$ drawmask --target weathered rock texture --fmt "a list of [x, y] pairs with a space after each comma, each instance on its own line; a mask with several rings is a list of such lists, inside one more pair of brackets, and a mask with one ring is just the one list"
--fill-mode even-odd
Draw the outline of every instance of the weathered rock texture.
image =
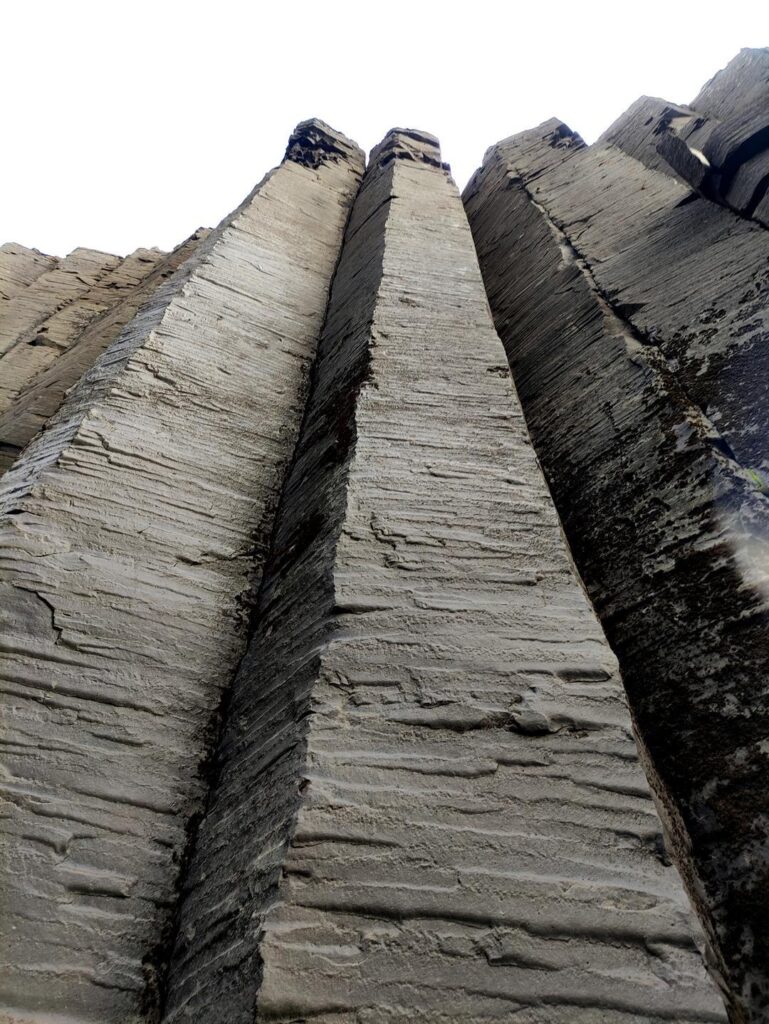
[[72, 342], [87, 321], [109, 306], [115, 293], [134, 285], [152, 266], [162, 254], [158, 251], [141, 250], [123, 260], [119, 257], [87, 249], [77, 249], [52, 269], [40, 275], [25, 288], [18, 290], [4, 305], [0, 322], [0, 411], [4, 411], [21, 388]]
[[[168, 255], [155, 250], [141, 250], [126, 259], [109, 275], [81, 298], [60, 309], [47, 320], [22, 336], [0, 361], [0, 473], [9, 468], [21, 450], [39, 431], [60, 406], [66, 394], [112, 342], [163, 282], [194, 252], [197, 245], [209, 232], [200, 229]], [[0, 326], [9, 317], [0, 306]]]
[[743, 50], [709, 81], [689, 106], [680, 106], [652, 97], [642, 97], [604, 133], [599, 142], [610, 142], [652, 167], [677, 176], [704, 196], [729, 207], [741, 215], [769, 226], [769, 48]]
[[534, 1022], [718, 1021], [724, 1014], [692, 940], [691, 917], [678, 878], [663, 859], [659, 822], [638, 760], [616, 666], [567, 553], [490, 318], [467, 221], [434, 139], [421, 133], [394, 130], [375, 151], [350, 221], [332, 292], [307, 412], [281, 504], [257, 606], [254, 635], [234, 685], [208, 810], [200, 826], [183, 899], [164, 1020], [238, 1024], [258, 1020], [343, 1022], [511, 1020]]
[[[246, 642], [245, 598], [259, 574], [282, 479], [298, 433], [307, 381], [348, 214], [363, 169], [362, 155], [353, 144], [318, 122], [301, 124], [292, 138], [285, 160], [142, 307], [27, 448], [0, 484], [4, 742], [3, 889], [1, 1015], [10, 1020], [121, 1022], [152, 1016], [189, 824], [206, 790], [200, 767], [212, 740], [215, 712]], [[114, 257], [77, 252], [8, 298], [15, 311], [2, 336], [11, 345], [61, 310], [63, 301], [89, 303], [107, 274], [120, 271]]]
[[576, 562], [620, 662], [630, 701], [648, 755], [655, 788], [666, 813], [676, 856], [709, 934], [714, 971], [726, 992], [732, 1021], [766, 1021], [769, 1013], [769, 873], [766, 805], [769, 725], [767, 691], [769, 552], [763, 476], [767, 464], [767, 269], [769, 237], [762, 228], [697, 195], [675, 177], [603, 141], [589, 149], [564, 124], [554, 121], [495, 146], [464, 193], [494, 319], [505, 346], [538, 453], [544, 465]]
[[[731, 1024], [769, 1021], [769, 712], [766, 680], [769, 640], [769, 50], [743, 50], [687, 107], [644, 96], [591, 147], [556, 119], [493, 147], [464, 196], [472, 230], [433, 136], [394, 129], [374, 151], [365, 178], [361, 151], [320, 121], [300, 124], [282, 162], [217, 230], [197, 232], [171, 253], [142, 249], [124, 259], [80, 248], [62, 260], [13, 244], [0, 247], [0, 472], [0, 636], [4, 754], [0, 827], [0, 1024], [397, 1024], [489, 1024], [699, 1024], [727, 1019], [697, 945], [724, 995]], [[706, 931], [699, 931], [670, 850]]]
[[56, 257], [46, 255], [36, 250], [14, 243], [5, 243], [0, 246], [0, 315], [6, 311], [8, 301], [42, 274], [56, 266], [59, 261]]

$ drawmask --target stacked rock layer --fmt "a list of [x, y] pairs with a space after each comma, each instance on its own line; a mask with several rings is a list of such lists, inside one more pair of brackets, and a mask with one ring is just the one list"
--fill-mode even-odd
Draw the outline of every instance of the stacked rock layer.
[[9, 807], [2, 824], [4, 881], [3, 938], [11, 948], [2, 1000], [24, 1019], [43, 1019], [65, 1007], [71, 1019], [120, 1023], [155, 1008], [190, 823], [203, 804], [207, 779], [200, 769], [208, 753], [219, 705], [246, 643], [249, 593], [259, 575], [275, 506], [301, 420], [307, 380], [349, 209], [363, 168], [363, 156], [350, 142], [318, 124], [300, 125], [287, 158], [151, 297], [91, 368], [0, 483], [5, 760], [3, 786]]

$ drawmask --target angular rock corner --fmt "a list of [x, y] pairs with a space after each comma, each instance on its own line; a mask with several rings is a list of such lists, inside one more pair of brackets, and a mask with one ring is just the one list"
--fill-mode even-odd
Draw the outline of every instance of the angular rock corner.
[[769, 428], [769, 50], [743, 50], [687, 107], [644, 96], [591, 147], [556, 119], [492, 146], [461, 198], [433, 135], [394, 128], [370, 155], [317, 119], [297, 125], [282, 161], [217, 229], [199, 229], [171, 253], [143, 248], [124, 258], [80, 248], [61, 260], [12, 243], [0, 247], [0, 566], [4, 705], [0, 1021], [10, 1024], [199, 1024], [519, 1021], [523, 1024], [762, 1023], [769, 1013], [768, 724], [767, 720]]

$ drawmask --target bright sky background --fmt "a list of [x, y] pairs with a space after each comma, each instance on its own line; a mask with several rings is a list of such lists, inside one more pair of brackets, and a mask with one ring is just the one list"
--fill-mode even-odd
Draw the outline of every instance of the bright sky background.
[[251, 0], [5, 0], [0, 7], [3, 156], [0, 173], [0, 241], [17, 241], [61, 256], [79, 244], [122, 254], [140, 245], [171, 248], [199, 225], [215, 225], [282, 156], [289, 133], [297, 121], [317, 115], [370, 149], [392, 125], [418, 127], [437, 134], [459, 185], [464, 185], [489, 144], [557, 115], [591, 142], [642, 92], [684, 103], [743, 46], [769, 46], [769, 1], [689, 2], [676, 0], [507, 2], [434, 0]]

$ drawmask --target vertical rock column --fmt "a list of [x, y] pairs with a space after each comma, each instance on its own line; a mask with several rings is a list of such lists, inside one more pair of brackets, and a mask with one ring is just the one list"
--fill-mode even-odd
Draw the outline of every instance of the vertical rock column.
[[60, 262], [57, 257], [50, 256], [16, 243], [3, 243], [0, 247], [0, 314], [4, 313], [10, 300], [45, 272], [54, 268]]
[[694, 946], [690, 911], [677, 874], [664, 860], [659, 821], [638, 761], [615, 661], [572, 566], [492, 325], [467, 222], [434, 140], [416, 132], [395, 131], [375, 150], [348, 228], [296, 457], [285, 488], [258, 603], [254, 636], [234, 686], [209, 806], [200, 828], [183, 898], [165, 1020], [241, 1024], [259, 1020], [342, 1022], [510, 1020], [543, 1023], [723, 1020], [723, 1011]]
[[[713, 968], [727, 996], [731, 1021], [765, 1022], [769, 997], [769, 871], [766, 805], [769, 710], [766, 669], [769, 648], [767, 498], [756, 487], [755, 477], [731, 457], [732, 447], [687, 391], [689, 377], [636, 322], [649, 314], [642, 306], [625, 307], [599, 283], [609, 264], [626, 264], [625, 291], [643, 288], [654, 302], [650, 280], [662, 272], [649, 255], [669, 229], [657, 214], [649, 220], [637, 212], [654, 205], [667, 180], [621, 153], [607, 154], [603, 175], [564, 127], [554, 122], [493, 147], [465, 192], [465, 201], [495, 322], [505, 345], [522, 404], [578, 567], [619, 660], [632, 709], [648, 754], [655, 788], [668, 820], [674, 853], [707, 930], [714, 956]], [[696, 275], [708, 261], [707, 233], [698, 259], [692, 222], [679, 240], [690, 253], [657, 301], [692, 309], [687, 279], [701, 296], [709, 283]], [[737, 221], [730, 212], [708, 205], [717, 219], [732, 218], [734, 252], [761, 239], [758, 229]], [[648, 184], [625, 203], [618, 202], [617, 161], [635, 169], [624, 186]], [[734, 295], [734, 281], [710, 277], [710, 288]], [[760, 448], [767, 438], [746, 430], [738, 439]], [[602, 222], [608, 233], [602, 260], [588, 243], [598, 246]], [[625, 210], [624, 244], [611, 248]], [[735, 307], [726, 305], [719, 314], [724, 324], [734, 320]], [[728, 256], [728, 233], [718, 233], [719, 248]], [[744, 422], [758, 406], [746, 401]], [[627, 273], [636, 253], [637, 279]], [[606, 202], [612, 180], [614, 203]]]
[[200, 806], [206, 784], [200, 768], [210, 748], [218, 705], [245, 646], [249, 589], [259, 575], [282, 480], [300, 425], [308, 378], [347, 218], [362, 175], [363, 157], [357, 147], [319, 122], [306, 122], [293, 134], [285, 159], [133, 318], [3, 480], [0, 491], [3, 725], [2, 972], [0, 1015], [3, 1020], [125, 1022], [155, 1016], [156, 991], [191, 817]]

